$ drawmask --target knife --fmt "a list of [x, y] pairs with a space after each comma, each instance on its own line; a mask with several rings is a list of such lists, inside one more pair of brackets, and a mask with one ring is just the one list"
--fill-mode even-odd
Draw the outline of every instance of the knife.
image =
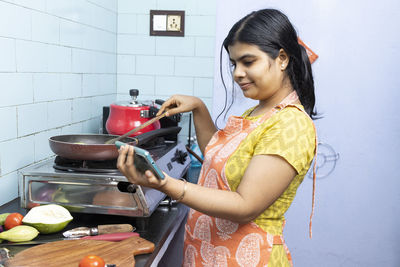
[[69, 238], [73, 237], [92, 236], [104, 234], [116, 233], [127, 232], [131, 232], [135, 230], [135, 229], [132, 225], [128, 224], [111, 224], [107, 225], [99, 225], [96, 227], [80, 227], [69, 230], [63, 233], [63, 236]]
[[43, 244], [57, 241], [72, 240], [94, 240], [107, 241], [111, 241], [115, 242], [117, 241], [121, 241], [134, 236], [139, 236], [139, 234], [135, 232], [127, 232], [123, 233], [118, 233], [106, 234], [94, 236], [86, 236], [81, 238], [77, 237], [67, 238], [42, 239], [29, 241], [25, 242], [14, 242], [2, 243], [1, 246], [9, 246], [28, 245], [32, 245]]

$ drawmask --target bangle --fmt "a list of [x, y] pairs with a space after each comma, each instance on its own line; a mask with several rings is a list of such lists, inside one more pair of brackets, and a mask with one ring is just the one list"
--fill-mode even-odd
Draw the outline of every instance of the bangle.
[[180, 181], [181, 179], [184, 183], [184, 185], [183, 190], [181, 194], [176, 200], [176, 202], [180, 202], [184, 197], [186, 192], [187, 186], [187, 182], [184, 178], [180, 178]]

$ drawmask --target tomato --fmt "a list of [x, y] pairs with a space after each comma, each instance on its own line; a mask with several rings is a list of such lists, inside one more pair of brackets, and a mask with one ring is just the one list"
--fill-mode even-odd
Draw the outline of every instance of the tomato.
[[8, 230], [14, 227], [22, 224], [23, 215], [22, 215], [18, 213], [10, 213], [12, 214], [8, 215], [5, 221], [4, 225], [7, 230]]
[[80, 264], [79, 262], [79, 267], [103, 267], [105, 266], [105, 262], [104, 261], [101, 257], [94, 255], [88, 255], [81, 259]]

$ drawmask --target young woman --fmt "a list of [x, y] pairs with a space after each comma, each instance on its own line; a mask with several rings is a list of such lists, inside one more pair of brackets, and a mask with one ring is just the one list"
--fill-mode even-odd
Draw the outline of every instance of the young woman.
[[168, 116], [183, 112], [193, 112], [195, 128], [199, 146], [205, 157], [197, 185], [167, 176], [164, 180], [159, 180], [148, 170], [143, 176], [136, 172], [133, 163], [134, 148], [126, 146], [121, 148], [117, 164], [120, 171], [133, 183], [157, 189], [191, 207], [185, 229], [184, 266], [291, 266], [291, 258], [282, 236], [284, 221], [284, 214], [291, 204], [298, 188], [309, 168], [316, 151], [316, 133], [311, 117], [315, 115], [314, 110], [315, 98], [311, 66], [305, 50], [298, 42], [297, 34], [287, 17], [279, 11], [271, 9], [264, 9], [247, 15], [234, 25], [223, 43], [232, 64], [232, 73], [234, 81], [240, 86], [244, 96], [259, 101], [258, 105], [249, 109], [240, 117], [233, 116], [228, 119], [226, 126], [223, 130], [217, 130], [205, 105], [199, 98], [191, 96], [174, 95], [163, 104], [159, 113], [166, 111]]

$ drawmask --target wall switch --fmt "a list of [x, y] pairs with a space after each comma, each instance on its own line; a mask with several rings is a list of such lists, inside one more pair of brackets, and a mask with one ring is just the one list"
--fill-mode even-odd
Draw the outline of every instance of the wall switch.
[[153, 20], [153, 30], [158, 31], [166, 31], [167, 27], [167, 16], [165, 15], [154, 15]]

